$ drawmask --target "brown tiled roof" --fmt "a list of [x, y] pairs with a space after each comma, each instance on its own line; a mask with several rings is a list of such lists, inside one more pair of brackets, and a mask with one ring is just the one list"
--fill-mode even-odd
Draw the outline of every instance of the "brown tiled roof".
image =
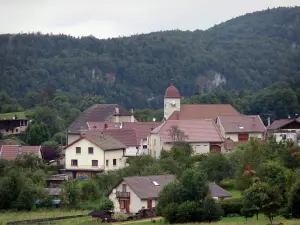
[[[123, 179], [126, 183], [132, 190], [140, 199], [155, 199], [157, 198], [159, 193], [165, 185], [169, 183], [175, 179], [176, 178], [172, 175], [160, 175], [156, 176], [142, 176], [126, 177]], [[151, 181], [156, 181], [159, 185], [160, 186], [155, 186], [153, 182]]]
[[83, 139], [85, 139], [89, 141], [97, 146], [103, 150], [110, 150], [125, 149], [126, 147], [125, 145], [114, 138], [108, 135], [104, 135], [102, 136], [100, 131], [100, 134], [90, 134], [83, 136], [82, 136], [73, 142], [63, 148], [66, 149], [79, 141]]
[[[14, 160], [18, 155], [19, 149], [19, 145], [3, 145], [1, 148], [0, 158], [2, 158], [8, 160]], [[22, 154], [34, 154], [39, 155], [40, 153], [41, 146], [22, 146]]]
[[[96, 104], [89, 108], [85, 111], [81, 113], [80, 114], [78, 118], [73, 122], [69, 128], [69, 132], [74, 133], [79, 133], [82, 126], [85, 129], [87, 129], [87, 122], [91, 121], [100, 122], [108, 121], [111, 117], [115, 115], [124, 116], [130, 116], [133, 114], [132, 113], [128, 111], [121, 106], [117, 104]], [[119, 113], [117, 114], [116, 108], [119, 108]]]
[[229, 104], [182, 104], [181, 107], [180, 111], [176, 111], [170, 116], [169, 120], [190, 120], [207, 119], [211, 119], [215, 120], [218, 116], [225, 115], [241, 115], [238, 111]]
[[137, 141], [136, 132], [136, 131], [137, 130], [128, 128], [118, 129], [114, 129], [116, 128], [111, 129], [107, 128], [109, 129], [104, 129], [100, 131], [98, 130], [90, 130], [85, 133], [88, 135], [95, 135], [100, 136], [101, 132], [106, 136], [110, 136], [122, 143], [128, 147], [133, 146], [138, 146], [140, 145], [140, 141]]
[[165, 92], [165, 96], [163, 97], [168, 98], [181, 98], [179, 92], [179, 91], [172, 83], [171, 86], [168, 87]]
[[168, 120], [164, 123], [158, 127], [154, 129], [151, 133], [159, 134], [160, 137], [166, 142], [172, 142], [171, 138], [169, 134], [169, 129], [173, 126], [178, 126], [178, 128], [184, 132], [188, 137], [186, 140], [188, 142], [223, 142], [224, 140], [220, 134], [218, 130], [214, 121], [212, 120], [207, 120], [203, 119], [201, 120]]
[[[136, 139], [139, 144], [142, 139], [146, 139], [150, 132], [157, 127], [163, 123], [161, 122], [123, 122], [122, 124], [122, 128], [125, 129], [135, 129], [136, 133]], [[107, 124], [107, 129], [120, 129], [121, 125], [121, 123], [117, 122], [106, 122], [108, 123], [102, 122], [88, 122], [87, 124], [91, 130], [96, 130], [103, 131], [104, 129], [105, 124]]]
[[221, 124], [225, 131], [225, 133], [245, 133], [243, 132], [252, 133], [262, 133], [266, 131], [266, 129], [259, 115], [251, 116], [253, 115], [240, 115], [238, 116], [219, 116], [218, 118]]
[[300, 117], [296, 119], [286, 119], [274, 120], [271, 125], [270, 125], [266, 128], [269, 130], [273, 130], [280, 129], [284, 126], [295, 121], [296, 122], [300, 123]]

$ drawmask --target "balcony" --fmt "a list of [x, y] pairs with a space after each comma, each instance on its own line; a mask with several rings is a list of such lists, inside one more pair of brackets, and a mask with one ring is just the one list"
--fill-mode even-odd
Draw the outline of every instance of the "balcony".
[[116, 197], [119, 198], [126, 199], [130, 199], [130, 192], [126, 192], [118, 191], [116, 193]]

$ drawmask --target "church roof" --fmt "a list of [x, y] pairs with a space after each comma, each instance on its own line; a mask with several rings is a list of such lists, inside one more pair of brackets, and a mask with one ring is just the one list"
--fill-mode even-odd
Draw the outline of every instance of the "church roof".
[[166, 89], [165, 96], [163, 97], [168, 98], [181, 98], [180, 95], [179, 91], [173, 84], [173, 80], [171, 80], [171, 85]]
[[169, 120], [192, 120], [207, 119], [211, 119], [215, 120], [219, 116], [237, 116], [241, 115], [236, 109], [229, 104], [184, 104], [182, 105], [181, 106], [180, 111], [176, 111], [172, 113], [172, 114], [169, 118]]

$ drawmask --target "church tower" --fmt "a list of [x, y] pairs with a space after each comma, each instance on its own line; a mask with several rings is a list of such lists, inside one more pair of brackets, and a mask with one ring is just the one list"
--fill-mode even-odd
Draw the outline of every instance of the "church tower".
[[180, 111], [180, 98], [181, 100], [180, 94], [178, 90], [173, 84], [173, 80], [171, 80], [171, 84], [166, 90], [164, 98], [164, 121], [166, 120], [172, 115], [174, 111]]

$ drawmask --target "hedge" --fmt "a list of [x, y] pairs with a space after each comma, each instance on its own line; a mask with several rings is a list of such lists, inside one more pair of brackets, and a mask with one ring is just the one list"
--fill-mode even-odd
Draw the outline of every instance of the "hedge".
[[243, 206], [243, 203], [241, 198], [237, 198], [233, 199], [228, 199], [222, 200], [218, 202], [223, 210], [224, 210], [224, 216], [227, 216], [231, 214], [241, 214], [241, 210]]

